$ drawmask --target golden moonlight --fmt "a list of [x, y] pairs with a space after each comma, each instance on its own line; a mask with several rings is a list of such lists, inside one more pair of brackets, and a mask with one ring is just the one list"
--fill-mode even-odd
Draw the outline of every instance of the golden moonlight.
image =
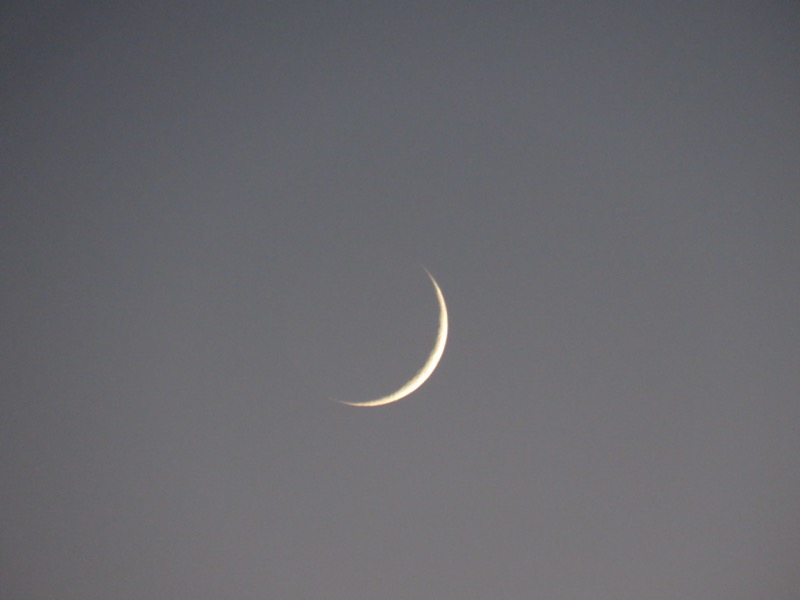
[[448, 331], [448, 316], [444, 297], [434, 277], [426, 270], [436, 292], [440, 310], [439, 326], [435, 344], [427, 360], [418, 372], [406, 383], [396, 391], [386, 396], [374, 400], [362, 402], [353, 402], [339, 401], [343, 404], [356, 407], [375, 407], [393, 403], [409, 395], [422, 386], [435, 370], [444, 352]]

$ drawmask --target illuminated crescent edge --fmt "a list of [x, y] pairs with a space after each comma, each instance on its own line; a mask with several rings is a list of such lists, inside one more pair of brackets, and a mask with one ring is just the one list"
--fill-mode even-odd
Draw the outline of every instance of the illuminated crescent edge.
[[391, 394], [375, 400], [360, 402], [354, 402], [338, 401], [343, 404], [356, 407], [375, 407], [393, 403], [409, 395], [422, 386], [435, 370], [444, 352], [448, 333], [448, 316], [444, 297], [435, 279], [426, 269], [427, 273], [433, 284], [437, 297], [440, 309], [439, 327], [435, 344], [427, 360], [419, 371], [406, 383], [396, 391]]

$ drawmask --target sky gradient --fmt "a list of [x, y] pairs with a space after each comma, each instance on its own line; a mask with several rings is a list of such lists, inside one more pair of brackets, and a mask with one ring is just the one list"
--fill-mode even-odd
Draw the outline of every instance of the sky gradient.
[[[789, 2], [144, 2], [119, 9], [111, 3], [10, 2], [0, 9], [0, 251], [0, 386], [0, 599], [475, 600], [497, 599], [588, 600], [794, 600], [800, 584], [800, 4]], [[394, 391], [421, 367], [435, 340], [439, 309], [424, 268], [433, 273], [447, 301], [450, 326], [447, 348], [435, 374], [414, 394], [391, 406], [358, 409], [335, 402], [369, 400]]]

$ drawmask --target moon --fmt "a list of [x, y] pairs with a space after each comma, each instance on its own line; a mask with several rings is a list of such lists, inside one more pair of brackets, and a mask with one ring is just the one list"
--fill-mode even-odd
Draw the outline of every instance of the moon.
[[375, 407], [393, 403], [409, 395], [418, 389], [432, 375], [444, 353], [448, 332], [448, 316], [445, 301], [440, 288], [433, 276], [425, 269], [434, 287], [439, 305], [440, 311], [438, 332], [434, 346], [425, 363], [412, 378], [396, 391], [388, 395], [374, 400], [361, 402], [354, 402], [338, 401], [344, 404], [356, 407]]

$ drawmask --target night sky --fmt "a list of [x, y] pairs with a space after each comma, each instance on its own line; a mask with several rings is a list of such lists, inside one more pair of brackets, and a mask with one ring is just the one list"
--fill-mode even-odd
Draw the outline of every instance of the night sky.
[[[121, 7], [112, 2], [6, 1], [0, 18], [0, 600], [76, 599], [262, 600], [796, 600], [800, 581], [800, 4], [788, 1], [668, 2], [380, 2], [193, 2], [144, 0]], [[450, 333], [442, 362], [424, 386], [396, 404], [356, 409], [335, 401], [367, 401], [395, 391], [419, 369], [435, 343], [439, 306], [425, 268], [437, 279], [449, 307]]]

